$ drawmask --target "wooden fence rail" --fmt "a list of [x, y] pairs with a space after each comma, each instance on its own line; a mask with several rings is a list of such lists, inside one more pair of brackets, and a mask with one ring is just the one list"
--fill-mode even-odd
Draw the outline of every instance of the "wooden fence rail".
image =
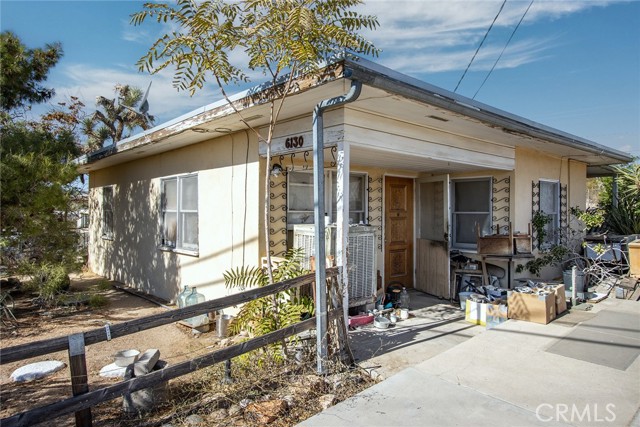
[[[0, 424], [5, 427], [29, 426], [56, 417], [81, 411], [101, 403], [138, 390], [152, 387], [161, 383], [230, 359], [260, 348], [269, 344], [279, 342], [288, 337], [315, 327], [316, 318], [314, 317], [277, 331], [231, 346], [216, 351], [194, 359], [179, 363], [157, 371], [103, 388], [14, 415], [1, 420]], [[342, 317], [342, 308], [332, 309], [328, 314], [329, 320], [334, 320]]]
[[[84, 332], [84, 345], [89, 345], [164, 325], [214, 311], [219, 310], [301, 286], [315, 282], [315, 274], [310, 274], [266, 286], [252, 289], [217, 299], [186, 307], [109, 326], [110, 338], [108, 338], [106, 329], [102, 327]], [[34, 357], [68, 349], [68, 336], [59, 337], [0, 349], [0, 364], [5, 364]], [[338, 267], [327, 268], [327, 278], [338, 276]]]
[[[74, 371], [73, 366], [81, 367], [85, 364], [84, 355], [84, 346], [127, 335], [229, 307], [315, 282], [315, 273], [266, 286], [252, 289], [232, 295], [191, 306], [108, 326], [109, 330], [100, 328], [81, 333], [0, 349], [0, 364], [5, 364], [63, 350], [69, 350], [70, 364], [72, 380], [77, 376], [85, 378], [77, 383], [72, 381], [74, 396], [42, 407], [32, 409], [0, 420], [1, 426], [26, 426], [75, 412], [77, 426], [92, 426], [90, 407], [95, 405], [138, 390], [144, 389], [246, 353], [315, 327], [317, 322], [315, 317], [276, 331], [157, 371], [93, 391], [88, 391], [86, 370], [78, 369]], [[344, 315], [342, 307], [337, 307], [327, 313], [329, 320], [334, 320]], [[339, 267], [334, 267], [326, 270], [326, 278], [338, 277]]]

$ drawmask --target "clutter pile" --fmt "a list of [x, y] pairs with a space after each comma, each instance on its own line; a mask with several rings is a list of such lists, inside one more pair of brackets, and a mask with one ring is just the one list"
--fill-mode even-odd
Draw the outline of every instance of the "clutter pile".
[[465, 310], [465, 320], [471, 323], [486, 326], [490, 329], [509, 319], [514, 319], [546, 324], [552, 321], [560, 314], [567, 310], [565, 290], [563, 284], [529, 283], [525, 286], [521, 286], [509, 291], [491, 286], [479, 287], [474, 287], [475, 292], [460, 292], [460, 307]]

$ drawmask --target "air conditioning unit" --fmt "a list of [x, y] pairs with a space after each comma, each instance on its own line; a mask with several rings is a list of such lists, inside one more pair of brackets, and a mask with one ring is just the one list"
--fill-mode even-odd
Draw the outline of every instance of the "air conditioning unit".
[[[376, 272], [376, 239], [374, 227], [361, 225], [349, 226], [348, 241], [348, 260], [349, 306], [353, 307], [370, 303], [375, 301], [377, 279]], [[311, 269], [310, 258], [315, 255], [315, 227], [312, 223], [302, 225], [294, 225], [293, 242], [293, 247], [302, 248], [304, 252], [302, 267], [306, 269]], [[337, 226], [327, 226], [326, 231], [326, 257], [335, 256], [336, 252], [336, 244]]]

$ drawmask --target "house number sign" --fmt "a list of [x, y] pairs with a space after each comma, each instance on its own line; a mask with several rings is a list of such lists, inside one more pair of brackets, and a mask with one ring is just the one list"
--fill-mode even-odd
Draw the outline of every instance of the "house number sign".
[[285, 146], [287, 149], [298, 148], [302, 147], [304, 143], [304, 138], [301, 134], [300, 136], [288, 137], [285, 141]]

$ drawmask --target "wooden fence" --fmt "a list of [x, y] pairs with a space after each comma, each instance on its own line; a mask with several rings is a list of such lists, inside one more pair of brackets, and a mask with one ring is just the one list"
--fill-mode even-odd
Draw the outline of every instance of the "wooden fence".
[[[5, 364], [63, 350], [69, 350], [69, 364], [72, 382], [72, 397], [47, 405], [29, 410], [0, 420], [2, 427], [27, 426], [71, 413], [75, 413], [77, 426], [92, 426], [90, 408], [98, 404], [138, 390], [153, 387], [164, 382], [277, 342], [306, 330], [314, 328], [316, 324], [316, 317], [308, 319], [287, 327], [211, 353], [152, 372], [148, 374], [93, 391], [89, 391], [84, 346], [142, 331], [232, 306], [312, 283], [315, 281], [315, 274], [310, 274], [271, 285], [253, 289], [232, 295], [191, 306], [137, 319], [103, 328], [94, 329], [86, 332], [0, 349], [0, 364]], [[328, 313], [328, 320], [336, 320], [343, 316], [343, 308], [334, 306]], [[328, 279], [338, 276], [338, 267], [328, 268], [326, 274]]]

